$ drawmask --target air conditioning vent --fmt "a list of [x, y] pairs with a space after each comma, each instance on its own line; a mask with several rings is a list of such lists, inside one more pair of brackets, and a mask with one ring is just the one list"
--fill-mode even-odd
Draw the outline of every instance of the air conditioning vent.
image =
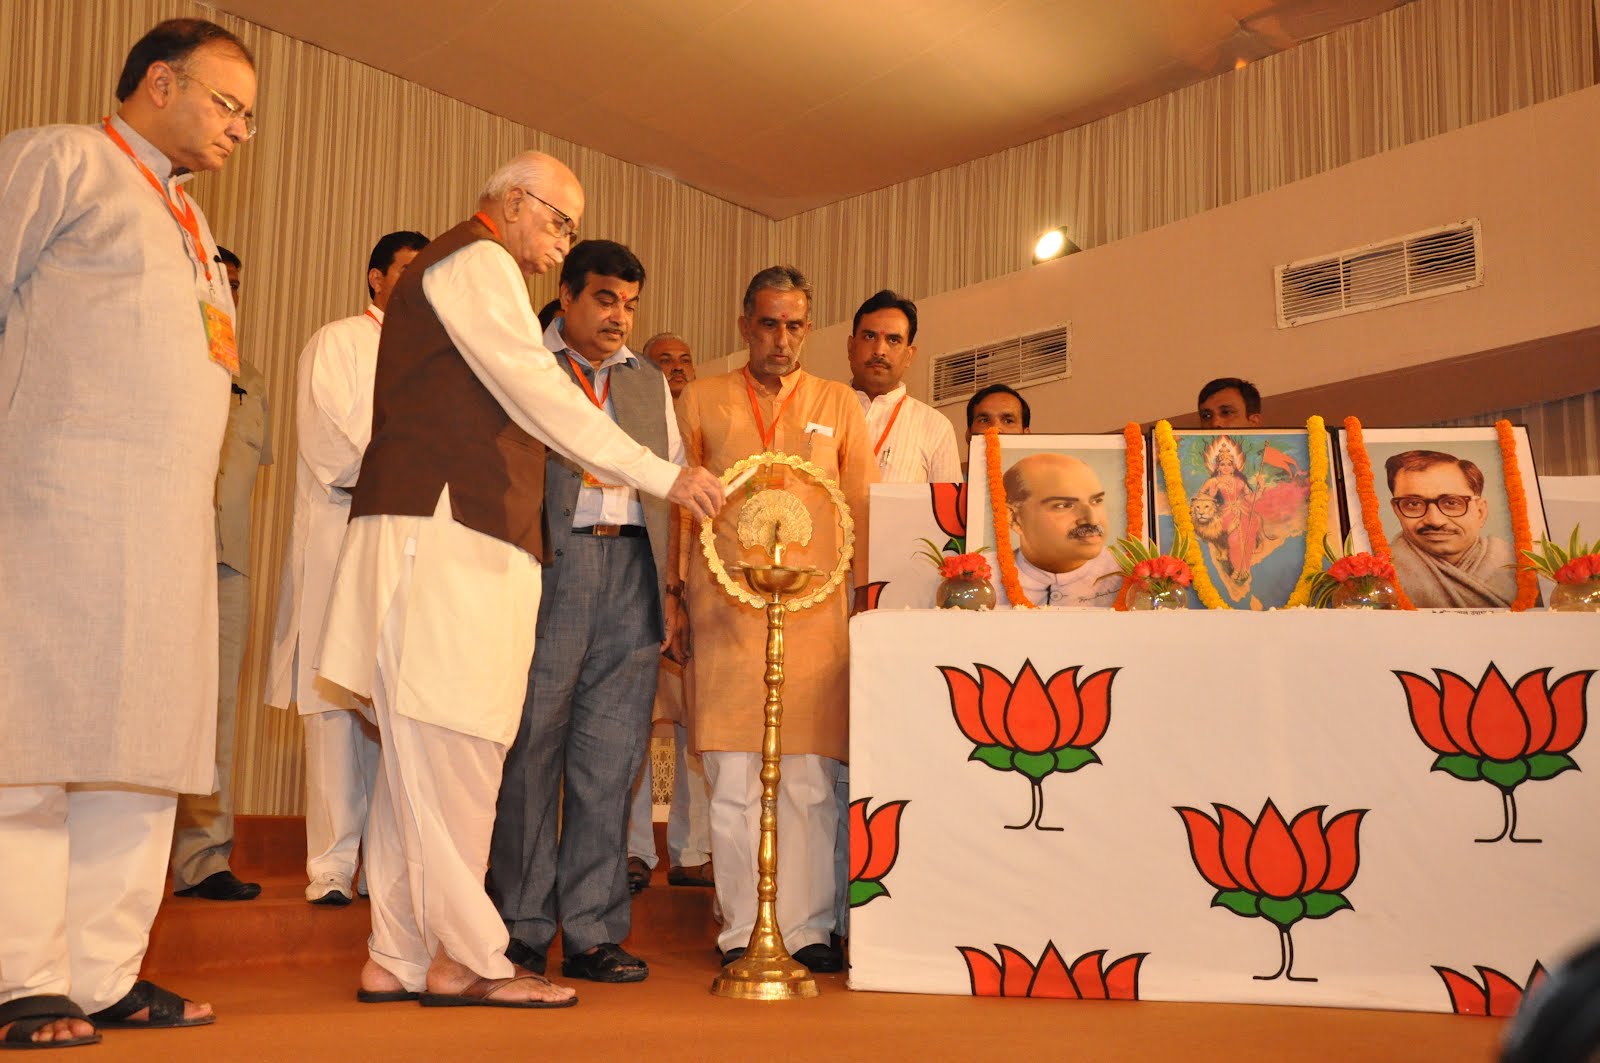
[[1275, 268], [1278, 327], [1285, 328], [1470, 288], [1481, 284], [1480, 223], [1474, 219], [1327, 256], [1297, 262]]
[[1050, 329], [939, 356], [932, 361], [932, 404], [941, 406], [963, 401], [986, 386], [999, 383], [1018, 388], [1070, 376], [1070, 325], [1064, 324]]

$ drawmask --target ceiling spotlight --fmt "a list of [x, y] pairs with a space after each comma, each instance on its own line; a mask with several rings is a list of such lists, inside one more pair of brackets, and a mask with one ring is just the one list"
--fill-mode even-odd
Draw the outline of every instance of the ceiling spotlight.
[[1041, 235], [1035, 245], [1033, 259], [1036, 264], [1081, 250], [1068, 237], [1064, 228], [1055, 228]]

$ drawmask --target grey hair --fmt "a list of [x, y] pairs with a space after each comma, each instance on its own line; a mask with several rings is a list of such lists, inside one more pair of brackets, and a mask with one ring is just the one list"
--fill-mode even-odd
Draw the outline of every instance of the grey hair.
[[809, 320], [814, 299], [812, 289], [804, 274], [793, 266], [771, 266], [757, 273], [752, 279], [744, 295], [743, 312], [746, 317], [753, 315], [756, 294], [764, 289], [784, 292], [799, 290], [806, 297], [806, 319]]
[[541, 152], [529, 151], [517, 155], [497, 169], [487, 180], [480, 196], [480, 202], [492, 202], [501, 200], [512, 187], [520, 187], [535, 193], [548, 191], [554, 172], [555, 158]]
[[669, 331], [663, 331], [651, 336], [640, 348], [641, 352], [649, 356], [651, 347], [659, 341], [675, 340], [689, 347], [688, 341], [676, 333]]

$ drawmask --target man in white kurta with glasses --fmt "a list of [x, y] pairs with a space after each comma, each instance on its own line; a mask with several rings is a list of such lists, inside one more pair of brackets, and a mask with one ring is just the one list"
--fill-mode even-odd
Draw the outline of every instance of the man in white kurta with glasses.
[[634, 441], [569, 381], [541, 341], [525, 278], [560, 266], [584, 209], [583, 190], [570, 170], [550, 156], [528, 151], [490, 176], [475, 216], [437, 237], [409, 266], [390, 301], [380, 345], [374, 393], [372, 434], [353, 493], [352, 516], [334, 582], [319, 664], [323, 676], [371, 699], [383, 748], [367, 838], [373, 928], [358, 997], [373, 1002], [415, 998], [434, 1006], [559, 1007], [575, 1003], [575, 993], [507, 960], [508, 931], [483, 886], [505, 752], [519, 729], [540, 601], [545, 448], [550, 445], [609, 483], [621, 483], [709, 517], [723, 502], [722, 486], [704, 469], [683, 469]]
[[164, 885], [178, 792], [208, 794], [215, 786], [218, 644], [213, 488], [237, 352], [232, 335], [233, 300], [206, 220], [185, 190], [193, 174], [218, 170], [255, 129], [256, 76], [249, 51], [233, 34], [200, 19], [162, 22], [133, 46], [117, 85], [118, 112], [92, 124], [19, 130], [0, 144], [0, 743], [0, 1041], [56, 1047], [99, 1040], [95, 1027], [193, 1025], [212, 1021], [211, 1010], [137, 978]]

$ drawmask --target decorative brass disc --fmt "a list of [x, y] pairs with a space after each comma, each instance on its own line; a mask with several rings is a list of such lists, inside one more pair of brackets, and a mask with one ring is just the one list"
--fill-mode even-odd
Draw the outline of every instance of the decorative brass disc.
[[[783, 602], [785, 610], [794, 611], [809, 608], [823, 601], [840, 586], [853, 558], [855, 537], [854, 522], [847, 503], [837, 483], [826, 476], [822, 470], [796, 455], [768, 451], [743, 458], [726, 469], [720, 478], [725, 487], [747, 469], [767, 465], [785, 465], [808, 477], [826, 490], [838, 514], [842, 534], [839, 555], [833, 569], [819, 588], [807, 595]], [[714, 520], [702, 523], [700, 537], [702, 548], [710, 569], [723, 589], [737, 600], [756, 608], [765, 608], [770, 600], [741, 585], [730, 575], [726, 565], [717, 552]]]

